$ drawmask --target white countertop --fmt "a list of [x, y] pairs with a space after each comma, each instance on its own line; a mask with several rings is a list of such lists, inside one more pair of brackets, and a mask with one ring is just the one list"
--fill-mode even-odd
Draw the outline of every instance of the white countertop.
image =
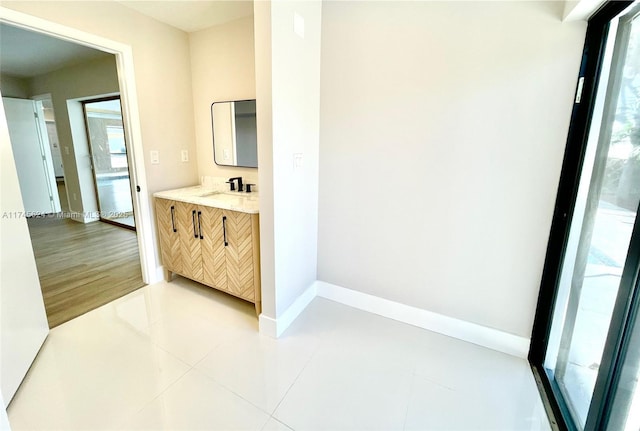
[[259, 214], [259, 206], [258, 193], [254, 192], [248, 193], [213, 190], [202, 186], [195, 186], [184, 188], [153, 193], [153, 197], [179, 201], [200, 205], [254, 214]]

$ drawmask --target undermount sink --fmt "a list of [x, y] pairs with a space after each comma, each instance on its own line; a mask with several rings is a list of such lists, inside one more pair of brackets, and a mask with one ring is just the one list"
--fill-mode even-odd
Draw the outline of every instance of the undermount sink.
[[242, 194], [236, 193], [228, 193], [217, 191], [212, 191], [214, 192], [209, 192], [202, 194], [199, 195], [199, 197], [212, 197], [222, 199], [235, 199], [243, 197], [246, 197]]
[[200, 197], [207, 197], [222, 194], [222, 192], [214, 191], [212, 192], [208, 192], [201, 194], [197, 195]]

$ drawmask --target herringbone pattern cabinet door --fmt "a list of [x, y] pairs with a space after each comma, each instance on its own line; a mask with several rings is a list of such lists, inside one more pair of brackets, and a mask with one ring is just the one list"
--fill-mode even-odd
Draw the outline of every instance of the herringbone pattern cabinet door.
[[223, 216], [226, 216], [226, 230], [228, 245], [226, 249], [227, 289], [233, 294], [254, 302], [255, 297], [253, 279], [253, 264], [252, 231], [251, 215], [234, 211], [223, 210]]
[[165, 269], [174, 272], [182, 272], [182, 262], [179, 237], [175, 217], [175, 202], [169, 200], [156, 198], [156, 216], [162, 263]]
[[177, 227], [180, 240], [180, 249], [182, 261], [182, 270], [181, 274], [189, 278], [199, 281], [203, 281], [203, 275], [201, 245], [201, 241], [199, 237], [198, 221], [197, 216], [198, 206], [193, 204], [181, 202], [176, 202], [175, 218], [177, 222]]
[[201, 206], [198, 211], [201, 211], [201, 228], [203, 237], [201, 241], [203, 261], [203, 275], [204, 283], [215, 287], [222, 290], [227, 290], [227, 280], [225, 250], [223, 234], [223, 215], [221, 209]]
[[255, 303], [257, 315], [261, 312], [259, 237], [259, 222], [257, 214], [251, 214], [159, 198], [156, 198], [156, 214], [159, 239], [163, 264], [165, 268], [165, 277], [168, 281], [172, 272], [202, 283]]

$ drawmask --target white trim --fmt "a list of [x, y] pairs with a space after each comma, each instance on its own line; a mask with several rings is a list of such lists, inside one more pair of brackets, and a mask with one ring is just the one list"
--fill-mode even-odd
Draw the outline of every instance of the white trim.
[[82, 223], [86, 223], [85, 224], [93, 222], [99, 221], [99, 217], [94, 217], [87, 215], [82, 216], [81, 214], [81, 219]]
[[264, 313], [259, 316], [259, 328], [261, 334], [275, 338], [279, 338], [284, 332], [312, 301], [317, 296], [365, 311], [448, 336], [521, 358], [527, 358], [529, 351], [530, 339], [473, 323], [432, 312], [349, 289], [321, 281], [316, 281], [300, 295], [288, 309], [277, 318], [267, 317]]
[[[134, 211], [143, 280], [147, 285], [163, 279], [158, 277], [157, 270], [159, 263], [156, 258], [151, 205], [147, 187], [144, 160], [144, 152], [138, 107], [132, 48], [128, 45], [43, 19], [9, 9], [4, 7], [0, 7], [0, 21], [5, 22], [28, 30], [41, 33], [110, 53], [115, 55], [118, 75], [125, 132], [131, 144], [128, 156], [131, 169], [131, 181]], [[136, 185], [140, 187], [142, 192], [135, 192]]]
[[495, 329], [479, 325], [385, 299], [349, 289], [318, 280], [315, 284], [318, 296], [385, 317], [425, 329], [465, 341], [505, 353], [522, 358], [526, 358], [528, 354], [530, 341], [529, 339], [511, 334]]
[[574, 0], [570, 1], [566, 1], [564, 7], [562, 22], [580, 21], [587, 21], [605, 2], [605, 0]]
[[10, 425], [8, 421], [8, 416], [6, 410], [6, 405], [4, 401], [1, 392], [0, 395], [0, 430], [7, 431], [11, 431]]
[[281, 316], [275, 319], [266, 315], [262, 312], [259, 317], [259, 329], [261, 334], [274, 338], [279, 338], [280, 336], [306, 308], [317, 295], [317, 281], [315, 281], [293, 302]]
[[277, 320], [267, 316], [263, 312], [259, 316], [259, 330], [260, 334], [273, 338], [278, 338], [277, 324]]
[[74, 211], [71, 211], [64, 214], [66, 219], [67, 218], [79, 223], [85, 223], [83, 224], [94, 222], [99, 220], [99, 216], [93, 216], [90, 214], [97, 214], [97, 212], [88, 212], [86, 213]]
[[156, 267], [154, 278], [158, 281], [153, 282], [155, 283], [165, 280], [164, 277], [164, 266], [162, 265], [160, 265]]

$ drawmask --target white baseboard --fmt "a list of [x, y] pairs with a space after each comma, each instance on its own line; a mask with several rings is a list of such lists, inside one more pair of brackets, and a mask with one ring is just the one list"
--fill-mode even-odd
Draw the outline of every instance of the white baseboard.
[[277, 320], [267, 316], [263, 312], [259, 316], [259, 330], [260, 334], [274, 338], [278, 338], [279, 334], [277, 329], [278, 325], [277, 324]]
[[[530, 339], [514, 335], [495, 329], [468, 322], [374, 296], [317, 280], [315, 287], [318, 296], [385, 317], [425, 329], [465, 341], [525, 359], [528, 355]], [[260, 327], [262, 331], [262, 323]]]
[[259, 319], [259, 329], [261, 334], [269, 336], [273, 338], [278, 338], [305, 309], [317, 295], [317, 290], [316, 286], [318, 282], [315, 281], [291, 304], [285, 312], [280, 315], [277, 319], [267, 316], [263, 313], [260, 314]]
[[147, 284], [154, 284], [159, 282], [164, 281], [164, 269], [163, 265], [161, 265], [156, 267], [155, 273], [150, 273], [149, 276], [149, 280], [147, 280]]
[[76, 222], [83, 223], [88, 223], [87, 219], [88, 220], [83, 213], [74, 211], [72, 211], [68, 213], [68, 217], [66, 217]]
[[69, 218], [73, 219], [72, 220], [86, 224], [86, 223], [90, 223], [99, 220], [99, 217], [95, 216], [88, 215], [87, 213], [83, 213], [74, 211], [72, 211]]

